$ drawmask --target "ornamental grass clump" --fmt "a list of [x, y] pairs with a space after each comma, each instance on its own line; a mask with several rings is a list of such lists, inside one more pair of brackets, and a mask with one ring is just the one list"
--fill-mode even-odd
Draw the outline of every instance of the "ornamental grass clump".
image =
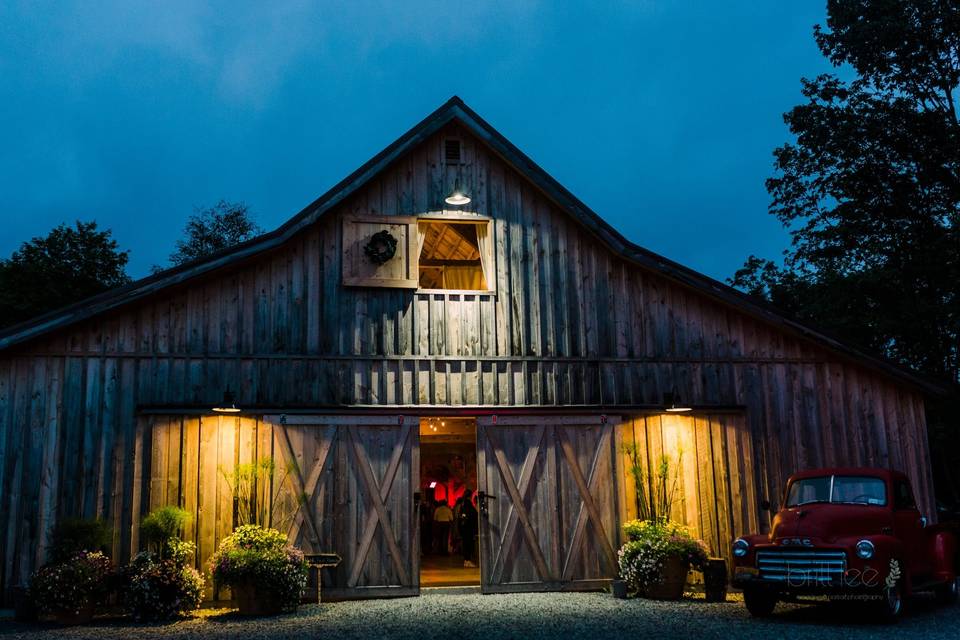
[[665, 519], [658, 520], [632, 520], [624, 524], [623, 529], [629, 540], [618, 551], [618, 560], [621, 576], [633, 593], [643, 595], [664, 582], [668, 563], [673, 563], [681, 567], [683, 577], [690, 566], [701, 571], [708, 560], [708, 551], [703, 542], [695, 538], [688, 527]]
[[286, 536], [277, 530], [256, 525], [244, 525], [237, 528], [232, 535], [225, 538], [210, 561], [210, 567], [215, 583], [232, 589], [243, 614], [248, 603], [257, 605], [258, 609], [249, 613], [289, 612], [296, 609], [306, 584], [308, 567], [300, 550], [287, 545]]
[[178, 533], [186, 521], [187, 513], [175, 507], [163, 507], [153, 512], [143, 520], [141, 531], [153, 549], [137, 554], [123, 571], [123, 585], [121, 596], [125, 608], [136, 620], [163, 620], [172, 618], [198, 609], [202, 599], [204, 579], [190, 563], [196, 548], [194, 544], [180, 540]]
[[35, 573], [29, 587], [30, 596], [40, 612], [54, 617], [61, 621], [73, 623], [87, 622], [92, 617], [94, 608], [106, 596], [108, 589], [108, 578], [112, 572], [112, 565], [110, 559], [100, 551], [84, 551], [75, 552], [69, 557], [58, 562], [44, 566]]

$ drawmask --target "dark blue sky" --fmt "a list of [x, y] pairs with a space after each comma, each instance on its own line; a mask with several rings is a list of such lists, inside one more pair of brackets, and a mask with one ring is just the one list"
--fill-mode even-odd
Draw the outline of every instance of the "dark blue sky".
[[145, 276], [151, 264], [164, 263], [192, 209], [224, 199], [247, 202], [265, 229], [279, 225], [455, 93], [629, 239], [715, 277], [728, 278], [749, 253], [777, 257], [789, 239], [768, 211], [764, 181], [772, 172], [772, 149], [788, 138], [781, 114], [800, 101], [800, 78], [829, 70], [813, 43], [812, 26], [824, 20], [824, 2], [686, 2], [641, 0], [629, 3], [442, 2], [417, 4], [400, 2], [210, 4], [198, 2], [13, 2], [0, 3], [0, 253], [6, 257], [24, 240], [75, 219], [95, 219], [131, 251], [130, 275]]

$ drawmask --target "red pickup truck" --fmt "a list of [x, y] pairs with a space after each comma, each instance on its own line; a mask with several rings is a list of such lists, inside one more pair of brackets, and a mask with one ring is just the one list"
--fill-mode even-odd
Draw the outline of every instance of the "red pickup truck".
[[872, 601], [885, 619], [892, 620], [900, 616], [905, 598], [918, 591], [934, 591], [941, 603], [955, 603], [958, 595], [956, 540], [952, 532], [938, 526], [930, 526], [917, 507], [908, 478], [901, 472], [870, 468], [833, 468], [808, 471], [791, 476], [769, 535], [746, 535], [733, 542], [734, 570], [733, 586], [742, 589], [746, 607], [754, 617], [770, 615], [780, 600], [802, 601], [803, 596], [816, 595]]

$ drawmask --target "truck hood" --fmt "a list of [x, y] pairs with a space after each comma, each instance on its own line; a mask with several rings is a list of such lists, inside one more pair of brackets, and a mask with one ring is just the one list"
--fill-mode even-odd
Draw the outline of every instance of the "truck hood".
[[775, 517], [770, 535], [771, 541], [776, 542], [786, 538], [808, 539], [813, 543], [834, 543], [840, 539], [855, 536], [879, 535], [892, 525], [890, 516], [886, 508], [877, 506], [821, 503], [814, 503], [796, 507], [784, 508]]

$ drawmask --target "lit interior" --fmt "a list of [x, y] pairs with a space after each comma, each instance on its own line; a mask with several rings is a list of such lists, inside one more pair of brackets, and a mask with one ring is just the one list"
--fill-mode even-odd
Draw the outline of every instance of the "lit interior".
[[485, 267], [491, 253], [489, 249], [489, 224], [464, 223], [436, 221], [421, 221], [418, 226], [420, 247], [419, 264], [419, 286], [423, 289], [477, 290], [485, 291], [490, 289], [485, 272], [490, 272]]

